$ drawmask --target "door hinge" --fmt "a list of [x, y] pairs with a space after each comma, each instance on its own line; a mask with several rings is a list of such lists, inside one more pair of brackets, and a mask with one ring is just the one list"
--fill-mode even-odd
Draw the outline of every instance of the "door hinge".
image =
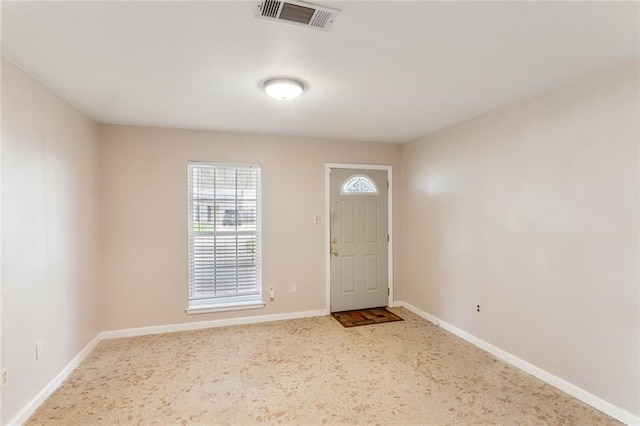
[[390, 237], [388, 233], [387, 238], [388, 243], [390, 241]]
[[390, 288], [388, 288], [388, 295], [390, 295]]
[[388, 180], [387, 183], [387, 189], [389, 189], [390, 185]]

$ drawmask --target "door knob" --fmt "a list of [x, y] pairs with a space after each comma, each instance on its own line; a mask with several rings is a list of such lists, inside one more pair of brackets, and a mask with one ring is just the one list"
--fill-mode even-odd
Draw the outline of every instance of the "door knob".
[[332, 255], [336, 257], [337, 257], [339, 253], [338, 253], [337, 249], [333, 248], [331, 248], [330, 253]]

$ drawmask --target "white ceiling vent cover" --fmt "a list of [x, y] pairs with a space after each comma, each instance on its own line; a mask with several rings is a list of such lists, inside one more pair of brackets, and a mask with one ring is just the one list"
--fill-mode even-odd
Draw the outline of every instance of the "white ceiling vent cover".
[[320, 6], [300, 1], [280, 0], [259, 0], [256, 12], [255, 17], [288, 23], [320, 30], [327, 31], [330, 27], [340, 12], [339, 10]]

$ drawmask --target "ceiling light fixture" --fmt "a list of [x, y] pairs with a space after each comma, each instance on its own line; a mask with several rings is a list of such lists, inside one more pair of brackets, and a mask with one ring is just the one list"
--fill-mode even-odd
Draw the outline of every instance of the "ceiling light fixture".
[[265, 81], [263, 85], [265, 92], [275, 99], [286, 101], [287, 100], [291, 100], [296, 98], [302, 94], [305, 88], [304, 83], [298, 80], [290, 78], [273, 78]]

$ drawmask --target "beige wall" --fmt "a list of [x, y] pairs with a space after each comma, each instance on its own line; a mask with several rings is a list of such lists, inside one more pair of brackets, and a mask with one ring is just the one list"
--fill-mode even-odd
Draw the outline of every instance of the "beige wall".
[[[98, 195], [97, 126], [83, 114], [65, 102], [6, 59], [2, 58], [2, 294], [2, 367], [8, 367], [9, 382], [2, 392], [2, 424], [12, 418], [66, 366], [98, 333], [97, 303]], [[35, 343], [43, 341], [44, 353], [42, 360], [35, 361]]]
[[[587, 81], [557, 89], [402, 146], [402, 252], [400, 267], [405, 301], [637, 415], [640, 414], [640, 305], [638, 261], [639, 191], [639, 61], [632, 61], [618, 66]], [[474, 314], [475, 303], [483, 304], [482, 315]]]
[[[106, 125], [100, 127], [101, 191], [102, 200], [101, 217], [102, 248], [101, 329], [106, 330], [248, 316], [297, 312], [325, 309], [325, 226], [313, 224], [314, 214], [325, 214], [325, 163], [391, 164], [399, 172], [399, 145], [249, 135], [225, 133]], [[186, 315], [188, 270], [187, 237], [187, 164], [189, 160], [200, 161], [258, 163], [262, 165], [263, 235], [263, 289], [274, 286], [276, 298], [263, 309], [210, 314]], [[291, 283], [297, 283], [297, 293], [291, 293]]]

